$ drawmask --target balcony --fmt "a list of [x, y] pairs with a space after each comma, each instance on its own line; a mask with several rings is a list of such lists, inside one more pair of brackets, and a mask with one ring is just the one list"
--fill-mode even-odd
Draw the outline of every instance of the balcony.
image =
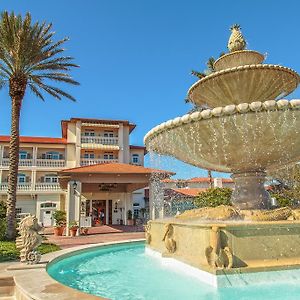
[[56, 191], [61, 190], [59, 183], [37, 183], [35, 186], [35, 190], [38, 191]]
[[[29, 167], [33, 166], [33, 159], [19, 159], [19, 166], [24, 167]], [[8, 167], [9, 165], [9, 158], [3, 158], [2, 161], [2, 166], [4, 166]]]
[[[18, 184], [17, 186], [17, 190], [20, 191], [31, 191], [32, 189], [32, 185], [29, 183], [25, 183], [23, 184]], [[8, 187], [8, 183], [4, 183], [0, 184], [0, 191], [7, 191]]]
[[[17, 191], [20, 192], [26, 192], [26, 191], [30, 192], [39, 191], [61, 191], [61, 189], [59, 183], [39, 183], [35, 184], [35, 187], [33, 188], [31, 183], [25, 183], [23, 184], [18, 184], [17, 187]], [[0, 184], [0, 192], [7, 192], [8, 188], [8, 183], [4, 183]]]
[[81, 166], [85, 166], [97, 164], [104, 163], [118, 163], [118, 159], [86, 159], [82, 158], [81, 161]]
[[[37, 159], [35, 164], [33, 159], [19, 159], [19, 167], [30, 167], [35, 166], [39, 167], [52, 168], [64, 168], [65, 166], [65, 160], [63, 159]], [[2, 161], [1, 166], [4, 167], [9, 167], [9, 158], [3, 158]]]
[[36, 162], [37, 167], [57, 168], [61, 168], [65, 167], [65, 160], [61, 159], [37, 159]]
[[81, 143], [84, 144], [93, 144], [110, 145], [118, 145], [118, 137], [109, 137], [85, 136], [81, 136]]

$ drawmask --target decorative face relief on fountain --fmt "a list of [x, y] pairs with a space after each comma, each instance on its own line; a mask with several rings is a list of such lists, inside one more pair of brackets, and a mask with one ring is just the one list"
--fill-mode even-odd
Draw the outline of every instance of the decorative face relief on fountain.
[[288, 68], [276, 65], [262, 64], [264, 56], [256, 51], [245, 50], [246, 43], [240, 31], [240, 27], [235, 25], [231, 28], [232, 32], [228, 45], [230, 53], [221, 56], [214, 64], [215, 71], [196, 82], [189, 90], [188, 96], [191, 101], [198, 105], [204, 105], [211, 108], [175, 118], [157, 126], [147, 133], [144, 140], [148, 150], [171, 156], [195, 166], [216, 171], [233, 173], [232, 177], [235, 183], [235, 190], [231, 199], [236, 207], [243, 209], [268, 209], [270, 198], [263, 185], [265, 180], [266, 171], [300, 161], [300, 139], [298, 138], [300, 125], [300, 100], [277, 100], [292, 92], [299, 85], [300, 77], [296, 72]]

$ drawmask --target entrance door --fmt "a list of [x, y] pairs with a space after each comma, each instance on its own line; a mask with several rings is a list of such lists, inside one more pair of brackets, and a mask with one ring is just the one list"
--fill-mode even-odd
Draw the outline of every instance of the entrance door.
[[52, 226], [52, 211], [50, 210], [44, 210], [43, 213], [43, 226], [47, 227], [48, 226]]
[[106, 213], [107, 215], [106, 208], [106, 200], [94, 200], [92, 201], [93, 215], [93, 223], [96, 225], [105, 225], [106, 223]]

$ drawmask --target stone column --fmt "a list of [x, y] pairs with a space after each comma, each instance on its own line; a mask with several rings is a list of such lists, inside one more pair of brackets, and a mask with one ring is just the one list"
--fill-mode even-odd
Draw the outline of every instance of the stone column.
[[4, 146], [1, 146], [0, 144], [0, 166], [2, 166], [2, 162], [4, 150]]
[[68, 184], [67, 190], [66, 205], [67, 223], [66, 232], [66, 236], [69, 236], [69, 226], [70, 222], [75, 221], [78, 223], [79, 229], [80, 227], [80, 215], [81, 195], [81, 182], [77, 181], [76, 182], [77, 186], [75, 191], [74, 188], [74, 181], [69, 181]]
[[118, 135], [118, 142], [119, 148], [118, 159], [119, 163], [124, 163], [124, 150], [123, 146], [124, 148], [123, 141], [124, 136], [123, 133], [123, 124], [121, 123], [119, 124]]
[[268, 192], [264, 189], [264, 184], [266, 180], [266, 173], [262, 171], [253, 171], [251, 172], [235, 173], [231, 176], [235, 184], [233, 193], [232, 194], [232, 202], [237, 208], [242, 209], [268, 209], [270, 205], [271, 198]]
[[37, 166], [37, 150], [38, 148], [36, 146], [34, 147], [33, 148], [32, 163], [33, 166]]

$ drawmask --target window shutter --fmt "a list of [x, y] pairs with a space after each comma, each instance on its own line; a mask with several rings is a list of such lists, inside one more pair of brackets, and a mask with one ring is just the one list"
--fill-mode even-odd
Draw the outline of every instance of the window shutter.
[[32, 157], [30, 153], [27, 153], [27, 159], [31, 159]]
[[45, 153], [43, 153], [41, 157], [43, 158], [41, 159], [45, 159], [46, 157]]
[[40, 182], [42, 183], [46, 182], [44, 180], [44, 176], [43, 176], [40, 178]]
[[30, 182], [30, 177], [28, 176], [26, 176], [26, 182]]
[[62, 160], [63, 158], [63, 154], [59, 154], [59, 159]]

